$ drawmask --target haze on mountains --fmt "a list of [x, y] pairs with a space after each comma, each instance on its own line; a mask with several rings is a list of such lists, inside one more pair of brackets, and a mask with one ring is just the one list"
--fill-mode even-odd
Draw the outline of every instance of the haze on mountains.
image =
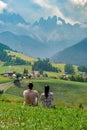
[[63, 50], [64, 51], [59, 52], [52, 57], [51, 58], [52, 61], [57, 62], [69, 64], [79, 65], [83, 66], [87, 66], [87, 38], [86, 38], [77, 44], [73, 45], [73, 46]]
[[[0, 42], [8, 46], [13, 49], [21, 52], [27, 55], [34, 57], [41, 57], [39, 58], [51, 57], [55, 54], [61, 51], [70, 46], [74, 45], [79, 42], [83, 39], [87, 37], [87, 27], [86, 18], [86, 14], [82, 12], [86, 11], [86, 4], [85, 0], [83, 3], [82, 1], [79, 3], [74, 0], [75, 1], [69, 0], [65, 0], [67, 1], [61, 0], [59, 3], [57, 0], [53, 1], [40, 0], [42, 1], [36, 0], [37, 1], [32, 0], [26, 2], [18, 0], [13, 1], [7, 0], [9, 1], [3, 0], [5, 1], [0, 0], [0, 7], [2, 7], [0, 11]], [[21, 7], [21, 8], [18, 7], [22, 6]], [[74, 6], [74, 11], [73, 9]]]

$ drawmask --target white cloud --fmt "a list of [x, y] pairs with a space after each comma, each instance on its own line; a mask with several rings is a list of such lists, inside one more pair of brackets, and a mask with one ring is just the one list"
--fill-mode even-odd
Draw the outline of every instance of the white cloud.
[[59, 7], [55, 4], [53, 4], [48, 0], [49, 1], [45, 0], [34, 0], [34, 2], [40, 6], [45, 9], [49, 10], [51, 11], [46, 11], [51, 13], [48, 15], [52, 15], [51, 16], [55, 15], [64, 19], [66, 23], [74, 24], [78, 22], [76, 21], [75, 21], [65, 16], [64, 15], [60, 10]]
[[1, 10], [0, 12], [4, 9], [2, 8], [1, 7], [1, 3], [5, 4], [6, 7], [6, 4], [5, 3], [9, 4], [8, 5], [7, 9], [10, 11], [20, 14], [25, 20], [30, 22], [32, 23], [39, 20], [41, 18], [39, 17], [48, 18], [48, 16], [52, 16], [55, 15], [59, 17], [60, 17], [65, 20], [66, 23], [69, 23], [73, 25], [73, 24], [78, 23], [85, 23], [83, 22], [87, 21], [87, 0], [25, 0], [27, 1], [21, 0], [3, 0], [6, 2], [4, 2], [1, 0], [0, 1], [0, 10]]
[[0, 14], [3, 10], [4, 9], [7, 7], [7, 4], [0, 0]]
[[74, 24], [78, 22], [76, 21], [75, 21], [65, 16], [64, 15], [59, 9], [57, 6], [52, 6], [51, 8], [53, 15], [58, 15], [56, 16], [60, 17], [65, 20], [66, 23]]
[[78, 5], [84, 6], [87, 2], [87, 0], [71, 0], [72, 2]]
[[34, 0], [35, 3], [42, 7], [46, 8], [50, 8], [50, 6], [47, 2], [46, 0]]

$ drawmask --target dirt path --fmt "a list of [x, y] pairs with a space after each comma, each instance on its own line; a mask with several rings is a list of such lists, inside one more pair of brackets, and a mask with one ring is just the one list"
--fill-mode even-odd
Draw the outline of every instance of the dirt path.
[[7, 83], [0, 84], [0, 90], [4, 90], [4, 92], [9, 88], [13, 86], [13, 83], [11, 82]]

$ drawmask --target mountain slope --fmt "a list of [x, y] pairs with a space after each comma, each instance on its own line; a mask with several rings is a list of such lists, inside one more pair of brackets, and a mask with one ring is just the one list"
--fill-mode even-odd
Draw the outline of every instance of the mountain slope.
[[62, 51], [54, 55], [51, 59], [52, 61], [66, 63], [66, 64], [70, 63], [68, 64], [82, 65], [86, 66], [87, 64], [87, 38], [84, 39], [77, 44]]
[[0, 21], [4, 22], [5, 23], [18, 24], [19, 23], [23, 24], [27, 24], [27, 23], [19, 14], [11, 13], [10, 13], [5, 10], [4, 9], [3, 13], [0, 14]]
[[0, 44], [0, 50], [11, 50], [11, 48], [6, 45], [5, 45], [1, 43]]
[[[44, 44], [37, 40], [31, 37], [23, 35], [17, 35], [7, 31], [7, 32], [0, 33], [0, 42], [1, 42], [10, 47], [14, 50], [16, 50], [22, 52], [27, 55], [29, 56], [38, 57], [41, 55], [42, 57], [44, 53], [41, 52], [44, 51], [45, 47]], [[42, 49], [43, 47], [43, 51]]]
[[[15, 56], [17, 55], [12, 56], [14, 55], [10, 55], [10, 51], [15, 52], [11, 50], [13, 49], [11, 49], [7, 46], [1, 43], [0, 44], [0, 61], [4, 63], [3, 65], [5, 66], [14, 65], [28, 65], [31, 63], [29, 61], [25, 61], [25, 59], [23, 59], [19, 57]], [[8, 51], [7, 52], [7, 50], [8, 50]]]
[[[11, 48], [24, 53], [25, 54], [29, 56], [43, 58], [50, 57], [56, 53], [63, 50], [64, 49], [73, 45], [79, 41], [86, 37], [87, 31], [87, 29], [86, 28], [82, 28], [79, 23], [72, 25], [70, 24], [65, 22], [65, 20], [57, 16], [50, 16], [46, 19], [43, 17], [40, 18], [40, 20], [38, 20], [33, 23], [31, 22], [27, 23], [25, 19], [18, 14], [13, 13], [5, 10], [0, 15], [0, 42], [4, 43], [6, 45], [10, 46]], [[9, 33], [7, 32], [11, 32], [12, 33]], [[2, 33], [5, 32], [6, 32], [6, 33]]]

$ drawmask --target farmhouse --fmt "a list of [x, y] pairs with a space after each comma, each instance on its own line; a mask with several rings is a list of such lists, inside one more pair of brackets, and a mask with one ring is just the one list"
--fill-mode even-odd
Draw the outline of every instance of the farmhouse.
[[40, 75], [39, 71], [34, 71], [33, 74], [33, 76], [37, 78], [38, 77], [40, 77]]
[[38, 78], [36, 77], [40, 77], [40, 72], [39, 71], [35, 71], [33, 67], [32, 69], [32, 73], [33, 77]]
[[2, 74], [4, 77], [15, 77], [17, 75], [15, 73], [11, 71], [8, 71]]
[[67, 74], [63, 74], [62, 77], [64, 79], [68, 79], [69, 77], [69, 75]]

